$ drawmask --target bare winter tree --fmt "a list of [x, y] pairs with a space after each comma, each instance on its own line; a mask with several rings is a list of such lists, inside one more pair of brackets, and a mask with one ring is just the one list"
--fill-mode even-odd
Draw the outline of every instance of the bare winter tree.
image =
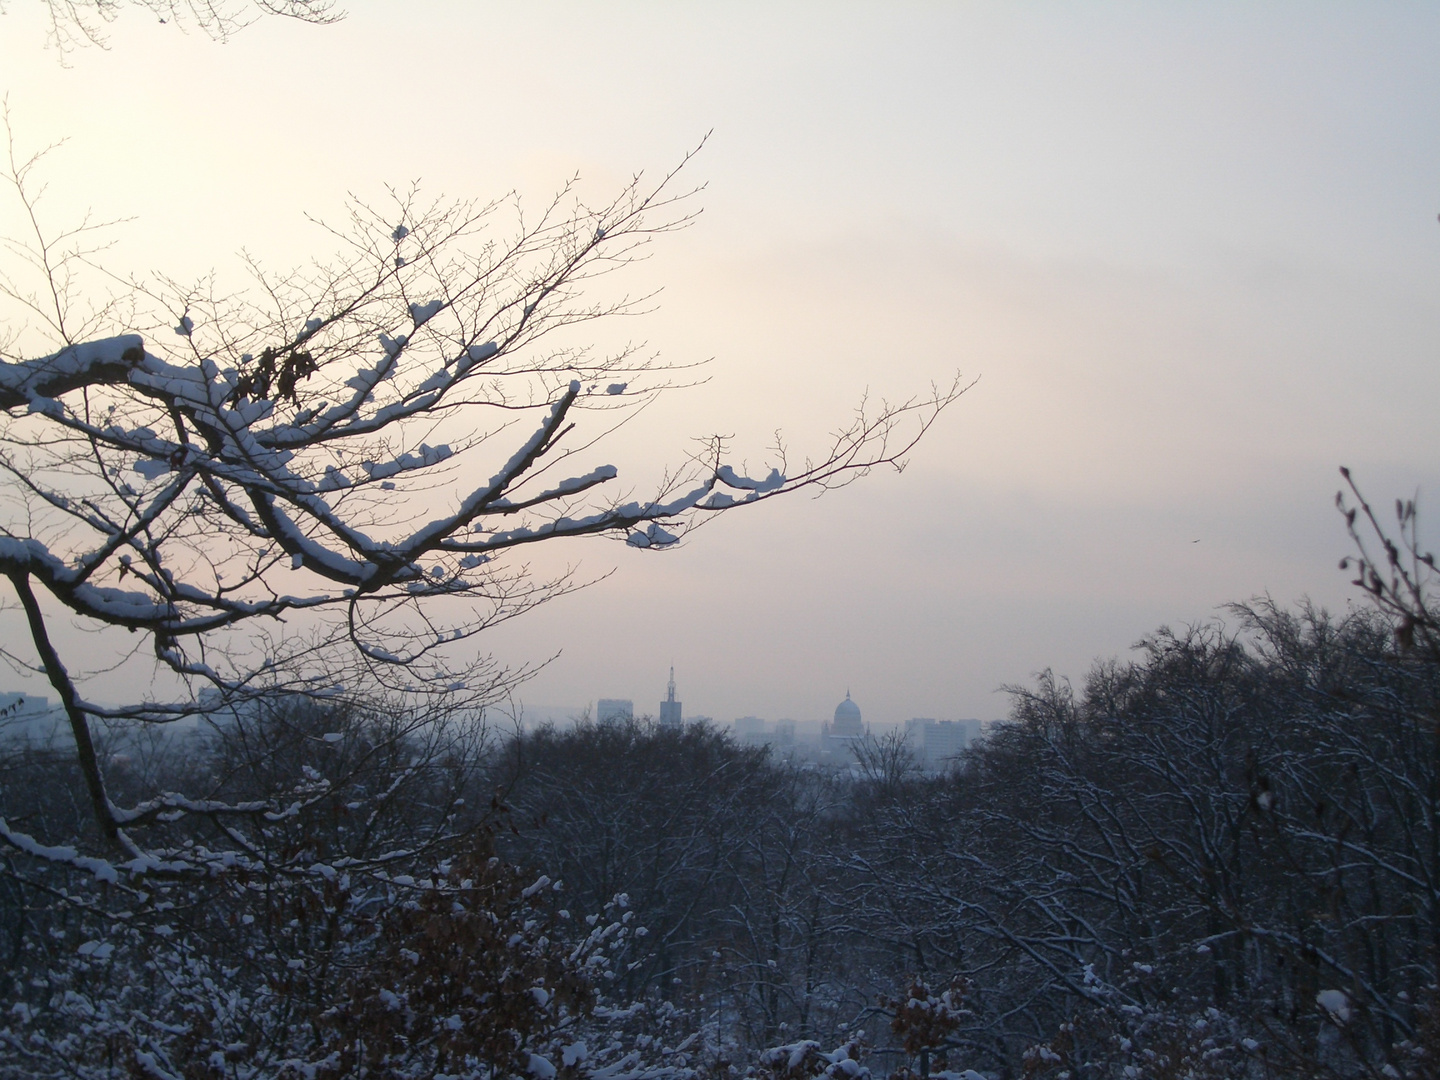
[[344, 16], [331, 0], [44, 0], [49, 26], [49, 41], [63, 53], [82, 45], [106, 45], [105, 26], [113, 22], [125, 7], [144, 9], [162, 23], [195, 28], [215, 39], [222, 40], [265, 15], [278, 15], [318, 24], [333, 23]]
[[[863, 406], [816, 460], [788, 463], [781, 448], [767, 474], [755, 479], [731, 467], [722, 438], [670, 471], [646, 498], [618, 491], [617, 469], [591, 459], [597, 440], [667, 385], [667, 371], [627, 351], [598, 354], [576, 340], [575, 327], [638, 308], [634, 299], [589, 300], [596, 278], [626, 266], [652, 238], [683, 226], [693, 215], [672, 174], [650, 187], [639, 176], [601, 207], [586, 206], [569, 186], [537, 216], [498, 222], [507, 204], [427, 204], [404, 192], [383, 208], [354, 205], [337, 260], [278, 277], [254, 265], [254, 295], [220, 296], [214, 286], [132, 285], [118, 302], [86, 307], [87, 231], [48, 233], [35, 212], [35, 159], [11, 159], [9, 177], [35, 232], [7, 245], [18, 269], [0, 277], [0, 288], [30, 328], [0, 351], [0, 560], [30, 640], [3, 653], [11, 665], [43, 673], [60, 697], [98, 827], [112, 848], [148, 865], [143, 829], [188, 813], [240, 820], [277, 812], [275, 805], [161, 791], [122, 807], [109, 796], [94, 723], [155, 724], [289, 695], [335, 701], [386, 695], [480, 705], [503, 693], [515, 677], [477, 659], [467, 643], [480, 632], [574, 586], [572, 578], [537, 579], [516, 556], [530, 545], [607, 534], [642, 550], [668, 547], [704, 516], [805, 488], [824, 489], [901, 458], [962, 389], [958, 382], [898, 405]], [[156, 693], [141, 702], [106, 704], [77, 673], [80, 664], [143, 650], [154, 657]], [[56, 625], [69, 620], [95, 632], [80, 655], [66, 656]], [[202, 869], [206, 856], [168, 852], [161, 861], [177, 873]], [[35, 854], [42, 846], [4, 824], [0, 837]], [[25, 345], [39, 331], [52, 345], [38, 357]]]
[[1396, 525], [1393, 533], [1384, 526], [1359, 489], [1348, 468], [1340, 468], [1349, 493], [1337, 492], [1336, 505], [1343, 515], [1357, 553], [1341, 561], [1341, 570], [1354, 568], [1359, 576], [1352, 582], [1366, 592], [1378, 610], [1393, 622], [1397, 646], [1405, 653], [1433, 666], [1440, 665], [1440, 619], [1434, 599], [1437, 572], [1435, 555], [1424, 548], [1420, 538], [1418, 509], [1415, 500], [1396, 500]]

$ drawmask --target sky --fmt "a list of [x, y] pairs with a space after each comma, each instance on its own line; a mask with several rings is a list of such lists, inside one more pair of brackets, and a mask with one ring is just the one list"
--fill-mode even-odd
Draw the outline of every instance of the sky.
[[1046, 668], [1080, 680], [1096, 658], [1122, 657], [1155, 628], [1225, 617], [1224, 604], [1267, 594], [1286, 604], [1308, 597], [1342, 612], [1355, 594], [1336, 562], [1350, 550], [1333, 498], [1347, 464], [1377, 505], [1419, 494], [1423, 515], [1440, 487], [1440, 364], [1440, 8], [1423, 4], [627, 3], [352, 2], [334, 27], [264, 18], [221, 44], [127, 9], [110, 28], [107, 49], [47, 50], [42, 4], [13, 0], [0, 18], [0, 84], [21, 146], [52, 144], [46, 211], [120, 218], [111, 264], [181, 278], [235, 271], [241, 249], [286, 266], [325, 246], [311, 218], [336, 218], [346, 198], [416, 181], [438, 195], [543, 199], [573, 174], [599, 198], [641, 170], [658, 176], [707, 139], [687, 171], [703, 213], [632, 272], [635, 290], [661, 288], [654, 310], [625, 330], [674, 363], [707, 361], [704, 384], [672, 393], [625, 430], [612, 455], [640, 487], [700, 436], [723, 431], [756, 462], [777, 428], [797, 452], [819, 447], [865, 395], [901, 400], [960, 373], [978, 381], [914, 450], [903, 473], [881, 472], [817, 500], [800, 495], [722, 516], [665, 554], [596, 542], [532, 556], [536, 572], [575, 562], [596, 584], [491, 632], [484, 647], [505, 665], [550, 661], [517, 695], [534, 716], [621, 696], [654, 713], [672, 663], [687, 714], [826, 718], [849, 689], [869, 722], [1004, 716], [1004, 692]]

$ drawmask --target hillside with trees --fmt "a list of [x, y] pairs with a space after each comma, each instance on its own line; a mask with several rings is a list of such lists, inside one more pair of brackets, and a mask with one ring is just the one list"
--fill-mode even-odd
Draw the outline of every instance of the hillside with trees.
[[[711, 727], [626, 718], [523, 727], [514, 697], [547, 654], [507, 664], [490, 651], [495, 629], [583, 586], [573, 564], [530, 559], [605, 539], [638, 559], [674, 549], [699, 523], [803, 492], [818, 496], [888, 466], [897, 470], [970, 385], [957, 375], [895, 402], [866, 396], [807, 455], [707, 431], [633, 483], [609, 454], [636, 415], [701, 382], [690, 369], [594, 329], [646, 311], [654, 294], [627, 291], [625, 273], [699, 213], [689, 154], [662, 175], [621, 177], [603, 194], [572, 180], [543, 202], [431, 199], [418, 185], [347, 203], [340, 222], [317, 223], [314, 260], [285, 270], [246, 254], [243, 285], [111, 271], [107, 224], [49, 217], [46, 151], [29, 153], [11, 133], [1, 179], [25, 231], [0, 245], [0, 661], [59, 700], [57, 733], [0, 725], [0, 1080], [1320, 1080], [1432, 1080], [1440, 1076], [1440, 608], [1413, 501], [1380, 516], [1342, 469], [1355, 599], [1342, 613], [1251, 597], [1213, 620], [1155, 628], [1125, 658], [1100, 660], [1076, 683], [1048, 669], [1008, 691], [1008, 715], [935, 774], [899, 733], [858, 739], [843, 769], [802, 762]], [[343, 17], [327, 0], [46, 0], [48, 35], [61, 60], [98, 45], [122, 9], [223, 40], [276, 14], [320, 27]], [[817, 192], [798, 187], [840, 230], [808, 265], [871, 261], [904, 292], [887, 245], [910, 225], [866, 204], [880, 231], [866, 234]], [[413, 40], [385, 40], [385, 66], [357, 64], [387, 95], [435, 58], [443, 29], [417, 23]], [[924, 223], [926, 303], [952, 303], [944, 227]], [[1036, 408], [1058, 442], [1029, 448], [1053, 494], [1098, 460], [1075, 452], [1072, 475], [1052, 467], [1069, 436]], [[911, 507], [846, 530], [870, 557], [914, 526]], [[1074, 391], [1055, 417], [1119, 394], [1046, 358], [1042, 371]], [[524, 74], [524, 120], [568, 59], [546, 27], [547, 64]], [[861, 140], [845, 115], [843, 172], [906, 154]], [[983, 495], [938, 472], [918, 499], [986, 507]], [[499, 33], [475, 46], [460, 77], [494, 89], [485, 60], [508, 47]], [[1089, 280], [1125, 277], [1102, 258], [1049, 248]], [[1118, 153], [1090, 171], [1165, 186]], [[409, 131], [387, 132], [373, 150], [409, 162]], [[86, 169], [164, 173], [141, 153]], [[909, 311], [880, 289], [865, 299], [899, 325]], [[298, 87], [305, 63], [246, 77]], [[1165, 428], [1155, 389], [1124, 399]], [[851, 325], [817, 272], [827, 321]], [[1083, 168], [1066, 168], [1066, 198], [1084, 202]], [[1026, 231], [1051, 229], [1015, 189]], [[1002, 293], [1032, 280], [1006, 260]], [[991, 431], [988, 463], [1017, 455]], [[1085, 327], [1062, 311], [1065, 348]], [[173, 131], [165, 154], [196, 153]], [[953, 201], [958, 168], [935, 183]], [[886, 351], [917, 347], [886, 329]]]
[[[1011, 714], [941, 776], [924, 773], [899, 737], [870, 741], [855, 773], [798, 766], [701, 724], [675, 730], [637, 719], [504, 733], [458, 718], [418, 723], [393, 704], [346, 708], [296, 699], [178, 741], [132, 738], [105, 747], [117, 791], [210, 784], [231, 805], [273, 806], [243, 835], [220, 812], [157, 817], [168, 861], [113, 868], [90, 853], [99, 838], [74, 756], [31, 744], [6, 750], [3, 816], [42, 841], [11, 843], [0, 898], [7, 971], [6, 1075], [313, 1076], [531, 1075], [638, 1076], [977, 1074], [998, 1077], [1432, 1076], [1437, 1049], [1436, 944], [1440, 936], [1440, 756], [1434, 614], [1407, 602], [1399, 563], [1366, 564], [1363, 581], [1380, 602], [1340, 616], [1260, 602], [1234, 607], [1226, 621], [1155, 632], [1130, 661], [1099, 663], [1078, 688], [1048, 673], [1011, 692]], [[247, 858], [219, 867], [221, 842], [244, 844]], [[214, 869], [200, 876], [181, 871], [204, 857]]]

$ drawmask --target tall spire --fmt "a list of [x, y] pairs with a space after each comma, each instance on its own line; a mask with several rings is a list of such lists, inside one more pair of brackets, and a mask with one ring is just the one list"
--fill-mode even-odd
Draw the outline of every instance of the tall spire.
[[680, 728], [681, 724], [681, 703], [676, 700], [676, 687], [674, 675], [674, 668], [672, 663], [667, 688], [667, 700], [660, 702], [660, 723], [662, 727]]

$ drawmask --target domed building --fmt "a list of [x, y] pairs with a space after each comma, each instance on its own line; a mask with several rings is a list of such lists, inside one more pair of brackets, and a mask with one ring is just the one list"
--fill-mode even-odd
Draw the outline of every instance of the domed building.
[[830, 734], [836, 737], [855, 738], [864, 736], [861, 711], [851, 697], [847, 688], [846, 698], [835, 709]]

